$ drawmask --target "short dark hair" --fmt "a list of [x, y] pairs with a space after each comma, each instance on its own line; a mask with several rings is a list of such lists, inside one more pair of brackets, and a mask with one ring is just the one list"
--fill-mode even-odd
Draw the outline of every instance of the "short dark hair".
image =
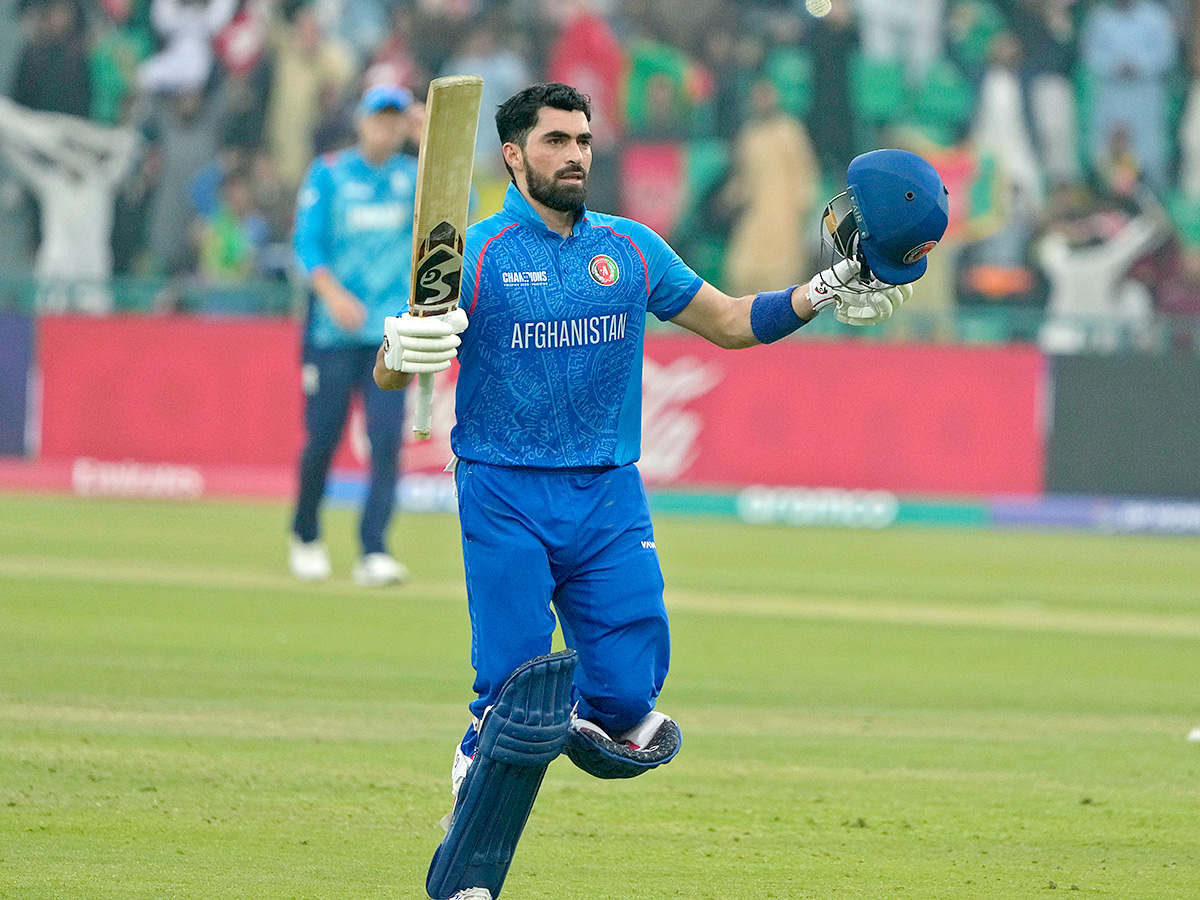
[[[540, 110], [545, 107], [571, 112], [578, 111], [583, 112], [590, 123], [591, 117], [591, 107], [590, 98], [568, 85], [558, 82], [535, 84], [522, 90], [505, 101], [498, 109], [495, 116], [497, 130], [501, 144], [512, 142], [524, 148], [527, 137], [537, 123]], [[511, 177], [513, 170], [505, 164]]]

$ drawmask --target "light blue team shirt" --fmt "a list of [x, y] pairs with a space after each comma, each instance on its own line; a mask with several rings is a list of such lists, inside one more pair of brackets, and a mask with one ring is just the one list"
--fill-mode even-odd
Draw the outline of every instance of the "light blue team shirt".
[[471, 323], [462, 336], [456, 406], [457, 422], [450, 439], [458, 458], [497, 465], [551, 468], [617, 466], [635, 462], [640, 454], [643, 335], [647, 311], [664, 321], [676, 317], [698, 292], [702, 281], [652, 229], [628, 219], [585, 210], [567, 239], [551, 231], [516, 188], [510, 185], [501, 211], [467, 229], [461, 299]]
[[356, 148], [318, 158], [311, 164], [298, 199], [294, 243], [297, 261], [307, 276], [324, 266], [367, 307], [368, 317], [361, 329], [347, 333], [334, 322], [322, 301], [313, 300], [306, 341], [314, 347], [327, 348], [379, 345], [386, 317], [407, 310], [412, 258], [412, 237], [417, 161], [410, 156], [396, 155], [378, 167], [370, 165]]

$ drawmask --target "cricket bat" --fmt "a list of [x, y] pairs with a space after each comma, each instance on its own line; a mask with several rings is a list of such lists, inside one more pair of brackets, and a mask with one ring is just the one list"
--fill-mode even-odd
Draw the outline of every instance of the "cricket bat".
[[[412, 316], [432, 316], [450, 312], [459, 304], [465, 233], [467, 227], [474, 154], [483, 81], [477, 74], [435, 78], [429, 86], [419, 155], [413, 231], [413, 259], [409, 311]], [[420, 441], [430, 438], [434, 374], [421, 374], [418, 379], [418, 394], [413, 426], [414, 437]]]

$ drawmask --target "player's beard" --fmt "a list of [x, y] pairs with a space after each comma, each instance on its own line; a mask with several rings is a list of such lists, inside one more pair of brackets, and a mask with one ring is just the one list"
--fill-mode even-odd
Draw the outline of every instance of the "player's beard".
[[[547, 207], [556, 211], [577, 214], [584, 208], [586, 195], [587, 171], [578, 165], [568, 165], [549, 177], [544, 176], [534, 168], [528, 167], [526, 171], [528, 192], [532, 198]], [[584, 178], [579, 182], [565, 182], [558, 180], [563, 176], [573, 172], [581, 173]]]

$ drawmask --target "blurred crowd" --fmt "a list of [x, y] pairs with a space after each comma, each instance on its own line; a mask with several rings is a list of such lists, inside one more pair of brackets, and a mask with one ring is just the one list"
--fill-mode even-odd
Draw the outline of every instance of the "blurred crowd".
[[[490, 114], [504, 98], [534, 80], [565, 80], [593, 97], [595, 152], [589, 206], [638, 218], [662, 233], [702, 275], [732, 293], [804, 281], [822, 261], [818, 226], [822, 203], [844, 187], [846, 166], [857, 152], [894, 145], [921, 153], [940, 169], [952, 195], [951, 227], [912, 303], [914, 323], [929, 313], [928, 338], [943, 336], [961, 310], [1026, 310], [1038, 314], [1029, 337], [1058, 352], [1154, 345], [1164, 321], [1195, 322], [1200, 303], [1200, 0], [833, 0], [827, 16], [814, 17], [801, 0], [0, 0], [0, 61], [7, 67], [10, 103], [0, 106], [0, 219], [16, 238], [0, 257], [3, 271], [33, 270], [42, 278], [111, 274], [225, 286], [288, 277], [291, 221], [297, 187], [311, 158], [354, 142], [354, 106], [365, 87], [401, 83], [421, 98], [433, 76], [471, 72], [485, 78], [484, 108], [477, 145], [477, 216], [498, 209], [506, 179]], [[64, 200], [86, 189], [111, 206], [70, 245], [47, 248], [47, 218], [65, 221]], [[106, 228], [112, 239], [86, 252], [72, 249]]]

